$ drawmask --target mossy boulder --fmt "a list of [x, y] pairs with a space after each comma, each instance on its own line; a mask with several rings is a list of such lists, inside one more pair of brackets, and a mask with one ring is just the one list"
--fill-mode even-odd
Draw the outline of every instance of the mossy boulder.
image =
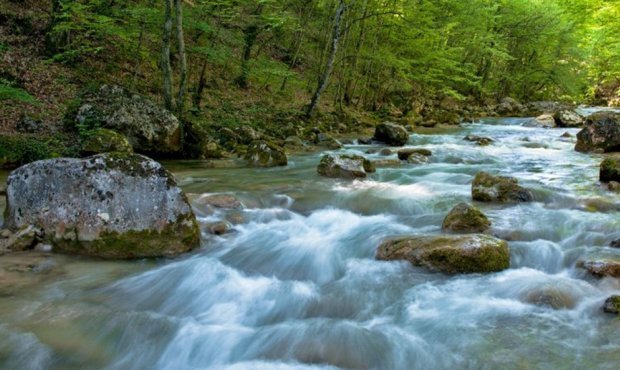
[[375, 129], [374, 139], [383, 142], [388, 145], [397, 146], [404, 146], [408, 142], [409, 138], [409, 134], [406, 129], [402, 126], [395, 123], [389, 122], [384, 122], [377, 125]]
[[195, 217], [184, 193], [176, 184], [174, 177], [158, 163], [144, 156], [125, 153], [108, 153], [81, 159], [71, 159], [63, 158], [38, 161], [21, 167], [11, 173], [7, 182], [7, 203], [5, 226], [13, 232], [31, 226], [41, 230], [40, 241], [53, 245], [53, 251], [66, 253], [118, 259], [168, 256], [172, 256], [189, 251], [199, 245], [199, 230]]
[[620, 315], [620, 295], [612, 295], [604, 302], [603, 309], [604, 312], [617, 315]]
[[286, 166], [288, 162], [286, 154], [283, 148], [270, 141], [262, 140], [258, 140], [251, 143], [248, 147], [244, 157], [250, 165], [260, 167], [267, 167]]
[[101, 153], [112, 152], [117, 152], [132, 153], [133, 149], [130, 143], [123, 135], [111, 130], [105, 129], [97, 129], [83, 141], [81, 153], [87, 156]]
[[164, 109], [149, 99], [119, 86], [104, 85], [97, 90], [84, 94], [80, 99], [77, 110], [67, 112], [67, 119], [71, 121], [79, 128], [84, 129], [107, 128], [123, 134], [132, 146], [134, 150], [138, 152], [163, 156], [178, 154], [182, 148], [181, 124], [177, 118], [170, 112]]
[[479, 172], [475, 177], [472, 183], [472, 198], [477, 201], [488, 202], [528, 202], [533, 200], [533, 195], [531, 191], [519, 185], [517, 178], [502, 176], [494, 176], [484, 172]]
[[486, 273], [506, 270], [509, 266], [510, 255], [508, 244], [503, 240], [482, 234], [471, 234], [467, 235], [428, 235], [408, 236], [386, 240], [377, 248], [376, 259], [381, 260], [406, 260], [416, 266], [422, 266], [437, 271], [449, 274], [470, 273]]
[[620, 113], [610, 112], [599, 112], [591, 115], [586, 119], [585, 126], [577, 135], [577, 142], [575, 148], [577, 152], [616, 152], [620, 151]]
[[362, 156], [349, 154], [335, 155], [328, 154], [323, 156], [317, 168], [318, 174], [325, 177], [350, 179], [361, 178], [366, 178], [368, 174], [376, 171], [374, 164], [370, 161]]
[[620, 181], [620, 157], [609, 157], [604, 159], [600, 165], [599, 177], [602, 182]]
[[484, 233], [488, 231], [491, 225], [491, 223], [487, 217], [477, 208], [469, 204], [463, 202], [455, 206], [448, 214], [445, 218], [442, 225], [442, 230], [457, 233]]

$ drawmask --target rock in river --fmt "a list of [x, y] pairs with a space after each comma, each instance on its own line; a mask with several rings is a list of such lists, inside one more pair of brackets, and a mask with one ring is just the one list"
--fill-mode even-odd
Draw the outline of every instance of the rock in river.
[[620, 313], [620, 296], [618, 295], [613, 295], [606, 299], [604, 303], [603, 310], [604, 312], [619, 315]]
[[604, 159], [600, 165], [599, 177], [602, 182], [620, 181], [620, 157], [609, 157]]
[[329, 154], [323, 156], [317, 168], [317, 172], [322, 176], [333, 178], [341, 178], [350, 179], [367, 177], [368, 172], [369, 173], [375, 172], [375, 167], [372, 162], [361, 156], [357, 155], [350, 155], [346, 154], [340, 155], [333, 155]]
[[577, 142], [574, 150], [581, 152], [615, 152], [620, 151], [620, 113], [608, 112], [599, 112], [589, 116], [586, 120], [584, 129], [577, 134]]
[[158, 163], [141, 155], [121, 153], [108, 153], [81, 159], [60, 158], [34, 162], [19, 168], [10, 174], [7, 185], [7, 207], [5, 227], [15, 232], [31, 225], [41, 231], [40, 241], [54, 245], [52, 251], [108, 258], [131, 258], [173, 256], [190, 250], [198, 246], [200, 233], [195, 217], [184, 193], [177, 185], [172, 175]]
[[442, 230], [458, 233], [484, 233], [489, 230], [491, 223], [485, 215], [477, 208], [469, 204], [463, 202], [455, 206], [444, 219], [442, 226]]
[[533, 200], [533, 196], [530, 190], [518, 185], [518, 180], [512, 177], [498, 176], [494, 176], [484, 172], [479, 172], [475, 177], [472, 183], [472, 199], [485, 202], [527, 202]]
[[592, 259], [582, 260], [577, 262], [576, 266], [584, 269], [594, 276], [602, 278], [605, 277], [609, 277], [620, 278], [620, 260], [605, 258], [601, 258], [599, 259]]
[[583, 126], [585, 120], [583, 116], [573, 110], [560, 110], [553, 115], [553, 118], [558, 127], [579, 127]]
[[287, 157], [283, 148], [269, 141], [261, 140], [257, 140], [250, 144], [244, 158], [248, 161], [248, 164], [259, 167], [268, 167], [285, 166], [289, 163]]
[[81, 98], [81, 105], [75, 113], [74, 118], [76, 124], [90, 129], [101, 127], [115, 131], [124, 135], [135, 150], [142, 153], [150, 153], [160, 155], [169, 155], [177, 153], [182, 149], [181, 132], [181, 126], [177, 118], [170, 112], [160, 107], [149, 99], [118, 86], [104, 85], [98, 91], [87, 94]]
[[416, 266], [422, 266], [437, 271], [450, 274], [463, 273], [483, 273], [499, 271], [509, 268], [510, 255], [507, 243], [503, 240], [482, 234], [471, 234], [467, 235], [421, 235], [400, 237], [384, 241], [379, 247], [376, 254], [377, 260], [406, 260]]
[[388, 145], [399, 146], [404, 146], [407, 142], [409, 138], [409, 135], [406, 129], [402, 126], [394, 123], [389, 122], [385, 122], [377, 125], [375, 130], [374, 139], [383, 142]]

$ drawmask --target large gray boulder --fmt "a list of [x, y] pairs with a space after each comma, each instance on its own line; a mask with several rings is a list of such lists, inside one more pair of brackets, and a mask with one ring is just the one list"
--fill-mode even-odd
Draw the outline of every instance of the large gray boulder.
[[75, 113], [74, 120], [76, 125], [90, 129], [99, 127], [109, 129], [123, 134], [132, 146], [135, 151], [139, 152], [165, 156], [180, 152], [182, 148], [181, 127], [179, 120], [170, 112], [160, 107], [149, 99], [118, 86], [104, 85], [95, 92], [86, 94], [81, 100], [81, 104]]
[[577, 134], [577, 142], [574, 150], [581, 152], [615, 152], [620, 151], [620, 113], [610, 112], [599, 112], [587, 117], [585, 124], [585, 128]]
[[81, 159], [53, 159], [34, 162], [19, 168], [11, 173], [7, 182], [7, 206], [5, 227], [13, 231], [23, 230], [31, 226], [40, 230], [39, 241], [53, 245], [53, 251], [107, 258], [131, 258], [173, 256], [190, 250], [198, 246], [200, 233], [195, 217], [184, 193], [176, 184], [172, 175], [158, 163], [141, 155], [122, 153], [109, 153]]
[[345, 154], [337, 155], [328, 154], [323, 156], [317, 168], [318, 174], [325, 177], [350, 179], [361, 178], [366, 178], [368, 174], [376, 171], [374, 164], [370, 161], [363, 157], [358, 155]]
[[409, 136], [408, 132], [403, 126], [390, 122], [384, 122], [377, 125], [375, 129], [374, 139], [383, 142], [388, 145], [397, 146], [404, 146], [408, 142]]
[[531, 191], [519, 185], [516, 178], [504, 176], [494, 176], [484, 172], [479, 172], [475, 177], [472, 183], [472, 196], [473, 200], [485, 202], [528, 202], [533, 200], [533, 195]]
[[418, 235], [395, 238], [384, 241], [379, 247], [376, 254], [376, 260], [406, 260], [416, 266], [423, 266], [432, 270], [451, 274], [460, 273], [482, 273], [500, 271], [508, 268], [510, 256], [508, 245], [504, 240], [481, 234], [471, 234], [467, 235]]
[[560, 110], [553, 115], [555, 122], [558, 127], [582, 127], [584, 123], [585, 119], [582, 115], [573, 110]]

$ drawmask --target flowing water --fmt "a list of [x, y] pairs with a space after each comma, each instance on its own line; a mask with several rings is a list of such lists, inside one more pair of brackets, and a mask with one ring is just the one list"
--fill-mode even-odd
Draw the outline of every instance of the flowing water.
[[[202, 225], [225, 216], [235, 220], [234, 232], [223, 236], [203, 235], [203, 246], [198, 251], [174, 260], [108, 262], [64, 256], [12, 255], [0, 259], [0, 369], [539, 369], [618, 369], [620, 365], [620, 320], [600, 311], [607, 296], [620, 293], [619, 280], [591, 278], [574, 265], [583, 256], [620, 254], [606, 245], [620, 237], [620, 197], [604, 189], [597, 181], [600, 156], [573, 152], [574, 139], [559, 138], [565, 129], [522, 128], [523, 119], [490, 119], [485, 122], [411, 137], [409, 145], [433, 150], [431, 164], [381, 168], [366, 181], [341, 181], [321, 178], [314, 173], [321, 153], [293, 156], [287, 169], [208, 169], [201, 162], [167, 163], [188, 193], [230, 193], [242, 200], [246, 207], [235, 214], [212, 213], [196, 202], [194, 207]], [[517, 177], [535, 193], [535, 203], [509, 205], [478, 204], [493, 222], [493, 233], [510, 241], [511, 269], [499, 273], [451, 276], [435, 273], [400, 262], [374, 261], [374, 252], [384, 237], [413, 233], [439, 233], [443, 217], [459, 201], [470, 201], [471, 178], [480, 170]], [[487, 148], [462, 140], [467, 133], [492, 137], [496, 142]], [[352, 145], [344, 151], [363, 154], [371, 147]]]

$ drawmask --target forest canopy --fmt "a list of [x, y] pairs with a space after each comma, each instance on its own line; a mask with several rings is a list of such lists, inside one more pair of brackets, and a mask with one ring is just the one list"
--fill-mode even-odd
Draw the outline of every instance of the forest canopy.
[[[255, 89], [270, 94], [308, 100], [312, 97], [335, 104], [369, 110], [378, 109], [388, 102], [434, 96], [475, 99], [480, 102], [509, 96], [526, 101], [549, 99], [576, 101], [593, 100], [605, 92], [615, 94], [620, 78], [620, 1], [615, 0], [186, 0], [54, 0], [51, 25], [46, 38], [51, 61], [71, 66], [90, 65], [96, 60], [100, 68], [88, 69], [99, 76], [113, 74], [118, 81], [142, 91], [161, 96], [170, 108], [201, 110], [204, 96], [213, 88]], [[168, 45], [169, 61], [162, 52], [162, 38]]]

